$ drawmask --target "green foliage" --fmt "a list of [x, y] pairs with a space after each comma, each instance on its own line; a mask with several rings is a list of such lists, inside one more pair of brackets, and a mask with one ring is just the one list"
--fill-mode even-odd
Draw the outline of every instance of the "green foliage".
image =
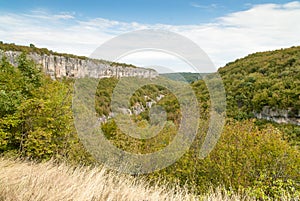
[[97, 90], [95, 96], [96, 94], [95, 100], [96, 104], [95, 105], [95, 109], [98, 115], [103, 116], [101, 115], [105, 115], [108, 116], [111, 111], [110, 106], [111, 100], [111, 96], [116, 85], [117, 85], [118, 81], [116, 78], [104, 78], [99, 81], [99, 82]]
[[[289, 48], [273, 51], [252, 54], [246, 57], [227, 64], [225, 67], [219, 69], [218, 71], [222, 78], [226, 92], [226, 113], [228, 117], [238, 120], [253, 118], [255, 112], [261, 112], [265, 105], [276, 110], [280, 109], [289, 110], [288, 118], [296, 118], [300, 109], [300, 47]], [[201, 108], [206, 115], [210, 106], [209, 99], [209, 94], [206, 88], [204, 81], [200, 80], [191, 83], [201, 103]], [[300, 139], [299, 126], [286, 124], [280, 124], [272, 123], [274, 126], [282, 131], [287, 139], [294, 145], [299, 145]], [[259, 120], [260, 124], [264, 125], [270, 123], [267, 121]]]
[[251, 117], [251, 112], [260, 112], [263, 107], [266, 106], [277, 109], [285, 109], [292, 108], [297, 112], [300, 108], [300, 47], [294, 47], [273, 51], [252, 54], [244, 58], [239, 59], [234, 62], [229, 63], [218, 71], [221, 75], [225, 86], [228, 102], [228, 115], [234, 118], [246, 118]]
[[[177, 131], [176, 126], [171, 122], [167, 122], [163, 129], [154, 137], [147, 140], [134, 138], [129, 136], [129, 135], [122, 132], [117, 126], [114, 120], [111, 120], [104, 124], [103, 124], [101, 128], [105, 135], [107, 139], [111, 141], [113, 145], [123, 150], [133, 153], [145, 154], [150, 153], [161, 150], [167, 146], [171, 142], [175, 135]], [[149, 125], [147, 121], [142, 120], [137, 123], [138, 127], [145, 128]], [[146, 129], [141, 132], [141, 135], [147, 135], [147, 129]]]
[[13, 66], [8, 63], [5, 57], [3, 57], [0, 64], [0, 117], [4, 117], [5, 115], [13, 113], [22, 100], [22, 89], [16, 85], [22, 85], [23, 83], [21, 78], [20, 80], [20, 72], [16, 70]]
[[42, 73], [41, 73], [40, 69], [38, 69], [36, 65], [32, 60], [28, 60], [25, 53], [22, 53], [18, 58], [18, 68], [20, 71], [22, 75], [25, 87], [26, 86], [23, 91], [27, 91], [28, 94], [36, 88], [41, 86]]
[[[197, 139], [192, 145], [190, 150], [179, 160], [171, 166], [159, 171], [146, 176], [152, 181], [162, 179], [172, 183], [180, 183], [182, 186], [187, 185], [196, 192], [201, 193], [207, 191], [210, 187], [225, 186], [228, 190], [241, 191], [246, 191], [252, 196], [263, 199], [267, 198], [274, 198], [288, 194], [292, 196], [299, 192], [299, 176], [297, 171], [300, 167], [299, 152], [295, 147], [291, 147], [288, 142], [282, 139], [284, 137], [278, 129], [270, 124], [265, 124], [259, 125], [259, 121], [250, 120], [241, 122], [233, 120], [228, 121], [220, 140], [215, 148], [208, 157], [203, 160], [198, 159], [199, 152], [199, 148], [206, 134], [208, 122], [206, 120], [209, 116], [210, 104], [208, 91], [205, 85], [204, 81], [196, 81], [192, 85], [199, 102], [203, 119], [200, 122], [200, 127]], [[128, 152], [144, 154], [160, 150], [164, 148], [171, 142], [177, 131], [176, 126], [166, 127], [154, 138], [147, 140], [139, 140], [122, 133], [114, 121], [111, 120], [102, 125], [102, 129], [109, 140], [117, 147]], [[131, 105], [137, 102], [143, 103], [144, 99], [141, 97], [161, 94], [166, 95], [158, 104], [164, 107], [167, 112], [170, 125], [177, 125], [176, 118], [172, 118], [180, 109], [175, 97], [154, 86], [150, 86], [142, 88], [133, 94]], [[116, 80], [109, 79], [100, 81], [102, 87], [99, 86], [103, 92], [99, 93], [109, 99], [112, 90], [106, 88], [110, 85], [105, 83], [117, 82]], [[148, 111], [132, 118], [136, 122], [144, 128], [148, 123]], [[262, 173], [268, 178], [272, 180], [260, 180]], [[105, 90], [110, 93], [105, 94]], [[280, 182], [284, 183], [282, 186]]]
[[[177, 125], [181, 116], [178, 102], [176, 98], [169, 90], [164, 87], [153, 85], [146, 85], [140, 88], [132, 94], [132, 96], [129, 101], [130, 103], [130, 107], [132, 107], [137, 103], [141, 105], [147, 110], [135, 118], [140, 119], [150, 120], [148, 115], [150, 109], [146, 107], [146, 102], [152, 100], [156, 101], [156, 105], [162, 106], [167, 112], [167, 119], [174, 122], [176, 121]], [[111, 111], [111, 97], [114, 91], [114, 89], [118, 83], [118, 79], [114, 78], [104, 78], [99, 80], [98, 87], [96, 92], [95, 103], [95, 110], [99, 116], [105, 115], [107, 116]], [[156, 99], [160, 94], [165, 97], [158, 101]], [[132, 81], [129, 81], [128, 84], [124, 84], [127, 88]], [[140, 79], [138, 78], [129, 78], [132, 79]], [[114, 94], [117, 96], [119, 94]], [[122, 97], [119, 98], [122, 99]]]
[[[147, 176], [151, 181], [162, 179], [172, 183], [178, 183], [183, 186], [187, 185], [196, 192], [206, 192], [210, 187], [225, 186], [226, 189], [236, 191], [246, 191], [253, 196], [264, 199], [268, 196], [268, 198], [275, 198], [288, 194], [292, 196], [299, 193], [299, 175], [297, 170], [300, 168], [299, 151], [285, 140], [289, 134], [287, 125], [282, 125], [282, 129], [277, 129], [275, 124], [263, 122], [261, 125], [260, 120], [245, 120], [241, 122], [229, 119], [226, 125], [218, 144], [208, 157], [202, 160], [198, 159], [199, 153], [199, 147], [203, 141], [205, 134], [206, 136], [210, 106], [209, 94], [204, 82], [200, 80], [191, 85], [198, 99], [201, 110], [201, 117], [199, 131], [197, 139], [192, 145], [190, 150], [179, 160], [171, 166]], [[149, 86], [142, 88], [133, 94], [131, 105], [137, 102], [143, 102], [144, 95], [159, 94], [163, 94], [166, 96], [157, 103], [165, 108], [167, 112], [170, 125], [176, 125], [170, 127], [166, 127], [159, 133], [157, 137], [149, 140], [138, 140], [128, 136], [120, 131], [115, 122], [111, 120], [102, 125], [102, 129], [107, 137], [114, 145], [123, 150], [130, 152], [143, 154], [156, 151], [162, 149], [171, 142], [177, 131], [176, 127], [179, 124], [174, 117], [180, 110], [176, 97], [154, 86]], [[148, 111], [147, 111], [135, 117], [131, 117], [133, 120], [144, 127], [148, 124]], [[102, 89], [104, 92], [108, 84], [102, 83]], [[262, 174], [269, 179], [261, 180]], [[101, 93], [109, 99], [109, 94]], [[102, 82], [113, 82], [109, 79]], [[297, 125], [293, 130], [297, 130]], [[282, 186], [280, 182], [285, 183]]]
[[[223, 134], [216, 147], [206, 160], [202, 161], [207, 164], [212, 163], [206, 169], [213, 174], [217, 173], [223, 184], [228, 187], [230, 186], [237, 189], [240, 186], [252, 186], [259, 177], [261, 172], [265, 173], [267, 177], [271, 177], [285, 179], [291, 179], [295, 181], [299, 181], [299, 176], [297, 170], [299, 169], [300, 161], [298, 157], [299, 151], [295, 148], [290, 146], [286, 141], [282, 140], [282, 134], [275, 128], [270, 126], [260, 131], [251, 121], [245, 121], [241, 122], [228, 122], [224, 130]], [[212, 178], [211, 182], [220, 182]], [[266, 182], [265, 185], [269, 185]]]
[[263, 129], [267, 127], [268, 126], [272, 125], [283, 133], [283, 138], [289, 141], [291, 145], [298, 147], [299, 147], [300, 143], [300, 126], [299, 126], [292, 124], [281, 124], [264, 120], [256, 120], [255, 123], [260, 129]]
[[[286, 193], [294, 194], [299, 193], [299, 171], [300, 166], [299, 151], [289, 145], [286, 141], [282, 140], [280, 132], [275, 128], [271, 126], [262, 130], [258, 129], [251, 120], [242, 122], [230, 121], [228, 122], [217, 145], [207, 158], [202, 160], [197, 158], [197, 153], [201, 140], [201, 135], [198, 142], [198, 147], [194, 145], [189, 152], [173, 165], [165, 169], [152, 174], [150, 178], [162, 177], [171, 182], [179, 182], [182, 186], [187, 185], [195, 191], [200, 192], [206, 191], [210, 187], [224, 186], [226, 189], [235, 191], [249, 189], [250, 193], [258, 198], [262, 195], [254, 193], [260, 188], [265, 187], [260, 192], [272, 198], [282, 196]], [[266, 179], [261, 179], [263, 173]], [[284, 182], [281, 186], [280, 182]]]
[[273, 173], [273, 176], [271, 177], [266, 176], [264, 173], [261, 173], [257, 181], [255, 181], [253, 186], [247, 188], [246, 191], [249, 196], [257, 198], [261, 200], [280, 200], [283, 196], [290, 200], [294, 200], [299, 199], [300, 195], [300, 191], [295, 189], [299, 189], [299, 184], [298, 184], [294, 181], [290, 179], [285, 180], [276, 178], [276, 173]]
[[3, 57], [0, 67], [1, 76], [0, 97], [0, 152], [5, 154], [10, 153], [16, 153], [19, 155], [41, 160], [47, 160], [52, 157], [59, 158], [64, 158], [73, 161], [78, 160], [87, 161], [91, 161], [90, 157], [84, 150], [77, 137], [73, 123], [71, 108], [72, 83], [65, 81], [54, 81], [42, 74], [33, 62], [27, 59], [25, 54], [20, 54], [19, 61], [18, 69], [12, 66]]

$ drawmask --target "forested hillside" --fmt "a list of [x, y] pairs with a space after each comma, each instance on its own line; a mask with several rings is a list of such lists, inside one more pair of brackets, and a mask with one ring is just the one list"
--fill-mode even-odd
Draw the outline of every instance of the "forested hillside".
[[291, 109], [289, 116], [294, 117], [298, 115], [300, 108], [300, 47], [294, 47], [290, 48], [266, 52], [256, 53], [230, 63], [218, 71], [221, 75], [226, 89], [228, 108], [228, 115], [237, 118], [244, 118], [256, 112], [260, 112], [265, 105], [277, 109]]
[[[266, 109], [265, 114], [267, 118], [272, 115], [272, 110], [274, 116], [280, 120], [282, 119], [285, 123], [287, 119], [293, 121], [293, 124], [281, 123], [283, 124], [274, 123], [274, 125], [284, 133], [284, 136], [295, 144], [300, 144], [300, 64], [300, 47], [293, 47], [289, 48], [265, 52], [255, 53], [227, 64], [225, 67], [219, 69], [219, 72], [223, 80], [225, 87], [227, 99], [227, 116], [237, 119], [242, 119], [253, 118], [256, 114], [261, 112]], [[257, 124], [261, 126], [265, 124], [264, 120], [257, 121]]]

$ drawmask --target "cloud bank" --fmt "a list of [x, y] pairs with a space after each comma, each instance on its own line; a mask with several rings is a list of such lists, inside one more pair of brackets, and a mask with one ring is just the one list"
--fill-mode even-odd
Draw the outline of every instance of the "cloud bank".
[[[213, 23], [189, 25], [145, 24], [136, 23], [136, 22], [129, 23], [100, 18], [90, 19], [85, 19], [73, 13], [51, 13], [43, 11], [33, 11], [29, 13], [0, 13], [0, 41], [26, 45], [32, 43], [39, 47], [46, 47], [55, 51], [88, 56], [102, 43], [120, 34], [135, 30], [146, 29], [150, 28], [155, 29], [162, 29], [172, 31], [183, 35], [192, 40], [202, 48], [208, 55], [217, 67], [223, 66], [227, 63], [241, 57], [254, 52], [269, 50], [300, 45], [300, 26], [299, 22], [300, 16], [300, 2], [296, 1], [285, 4], [269, 4], [253, 5], [247, 10], [231, 13], [219, 18], [215, 19]], [[139, 59], [132, 57], [124, 61], [144, 66], [155, 65], [159, 65], [158, 61], [168, 57], [164, 55], [160, 56], [156, 54], [149, 54], [148, 58], [144, 55]], [[181, 65], [174, 62], [174, 66], [180, 71], [184, 70]]]

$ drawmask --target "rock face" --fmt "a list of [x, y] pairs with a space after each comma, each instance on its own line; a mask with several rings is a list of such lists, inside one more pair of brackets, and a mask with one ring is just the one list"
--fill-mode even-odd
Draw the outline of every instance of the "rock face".
[[264, 119], [272, 121], [279, 123], [289, 123], [297, 125], [300, 125], [300, 110], [295, 110], [291, 108], [290, 108], [286, 110], [274, 109], [267, 106], [263, 107], [262, 111], [258, 113], [254, 113], [255, 117], [259, 119]]
[[[119, 65], [118, 64], [111, 66], [109, 62], [99, 60], [91, 59], [82, 59], [62, 56], [54, 55], [42, 55], [35, 53], [29, 53], [28, 57], [41, 66], [43, 70], [46, 74], [50, 75], [52, 79], [60, 78], [65, 77], [76, 77], [74, 78], [87, 77], [99, 78], [110, 77], [130, 77], [153, 78], [159, 75], [154, 69], [139, 68]], [[1, 51], [0, 56], [5, 55], [10, 63], [16, 66], [17, 64], [17, 59], [21, 52], [13, 51]]]
[[[148, 96], [144, 96], [145, 101], [145, 108], [141, 102], [137, 102], [132, 106], [129, 108], [119, 108], [119, 110], [122, 114], [126, 114], [131, 116], [132, 115], [138, 115], [145, 111], [147, 110], [145, 109], [150, 109], [157, 104], [157, 102], [161, 100], [161, 99], [165, 96], [161, 94], [156, 97], [156, 101], [152, 99]], [[108, 116], [103, 115], [97, 119], [101, 123], [106, 123], [107, 121], [108, 120], [114, 117], [116, 115], [112, 112], [110, 112]]]

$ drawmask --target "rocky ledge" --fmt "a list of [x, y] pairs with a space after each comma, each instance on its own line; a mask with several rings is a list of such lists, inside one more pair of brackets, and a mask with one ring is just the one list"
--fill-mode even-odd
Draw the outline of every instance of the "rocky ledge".
[[[139, 68], [132, 66], [109, 62], [101, 60], [89, 59], [90, 58], [85, 59], [69, 57], [56, 55], [40, 54], [32, 52], [28, 54], [29, 59], [30, 58], [41, 67], [46, 74], [50, 75], [52, 79], [60, 78], [65, 77], [76, 77], [74, 78], [87, 77], [99, 78], [110, 77], [130, 77], [153, 78], [159, 75], [155, 70], [151, 69], [143, 68]], [[4, 54], [10, 63], [16, 66], [17, 64], [17, 59], [21, 52], [17, 51], [1, 51], [0, 56], [1, 58]]]
[[275, 109], [268, 106], [264, 106], [261, 112], [254, 112], [255, 117], [259, 119], [264, 119], [272, 121], [279, 123], [289, 123], [293, 124], [298, 125], [300, 126], [300, 110], [292, 109], [294, 108], [284, 109]]

